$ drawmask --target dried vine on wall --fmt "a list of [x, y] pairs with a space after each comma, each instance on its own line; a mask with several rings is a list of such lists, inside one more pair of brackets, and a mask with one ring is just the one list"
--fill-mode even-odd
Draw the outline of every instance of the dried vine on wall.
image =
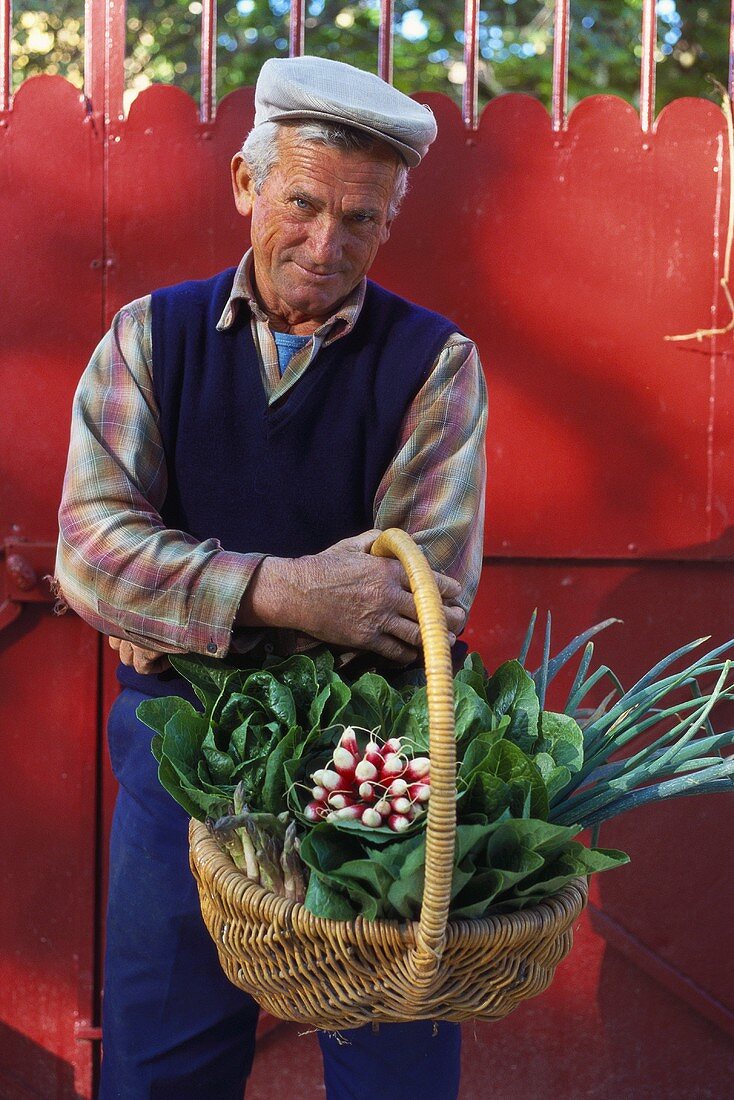
[[686, 341], [694, 339], [701, 341], [705, 338], [726, 334], [734, 329], [734, 301], [729, 284], [731, 256], [734, 233], [734, 182], [732, 176], [732, 168], [734, 164], [734, 125], [731, 100], [727, 90], [717, 81], [712, 79], [712, 82], [720, 92], [722, 99], [722, 109], [726, 120], [729, 173], [728, 220], [724, 262], [724, 272], [720, 280], [720, 285], [726, 298], [731, 314], [729, 322], [723, 327], [706, 329], [700, 328], [690, 334], [665, 335], [665, 341]]

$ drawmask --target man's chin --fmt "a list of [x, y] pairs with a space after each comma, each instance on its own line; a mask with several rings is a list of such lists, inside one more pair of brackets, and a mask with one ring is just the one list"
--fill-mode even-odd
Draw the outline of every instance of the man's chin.
[[349, 290], [324, 286], [321, 292], [317, 291], [312, 288], [295, 288], [284, 300], [291, 310], [300, 314], [307, 318], [320, 319], [325, 319], [333, 313], [349, 294]]

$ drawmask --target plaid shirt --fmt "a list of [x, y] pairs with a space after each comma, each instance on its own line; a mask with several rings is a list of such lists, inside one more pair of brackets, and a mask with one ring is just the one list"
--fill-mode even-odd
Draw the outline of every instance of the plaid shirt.
[[[264, 554], [228, 552], [213, 538], [200, 542], [184, 532], [166, 528], [159, 514], [167, 493], [167, 475], [152, 379], [151, 307], [149, 295], [122, 308], [93, 355], [77, 389], [73, 405], [70, 448], [60, 511], [56, 578], [63, 600], [99, 631], [165, 652], [193, 652], [224, 656], [231, 646], [234, 619], [243, 594]], [[450, 336], [405, 417], [394, 459], [383, 476], [374, 500], [374, 527], [406, 529], [421, 546], [433, 568], [457, 578], [463, 587], [459, 602], [468, 611], [476, 591], [481, 570], [485, 472], [486, 389], [475, 345], [461, 334]], [[231, 326], [239, 309], [248, 309], [264, 387], [271, 403], [281, 398], [310, 366], [320, 349], [350, 333], [360, 313], [366, 288], [365, 279], [295, 355], [281, 378], [273, 333], [253, 291], [251, 251], [240, 262], [229, 299], [216, 328], [223, 330]], [[238, 632], [234, 647], [246, 649], [263, 635], [258, 631]]]

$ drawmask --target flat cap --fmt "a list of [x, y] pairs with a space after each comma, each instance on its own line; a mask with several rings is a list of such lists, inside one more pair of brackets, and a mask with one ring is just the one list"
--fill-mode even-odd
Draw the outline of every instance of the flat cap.
[[438, 133], [436, 123], [430, 108], [414, 101], [377, 76], [345, 63], [312, 56], [302, 56], [293, 58], [273, 58], [264, 62], [257, 81], [255, 97], [255, 126], [268, 121], [317, 120], [355, 127], [393, 146], [410, 166], [418, 165]]

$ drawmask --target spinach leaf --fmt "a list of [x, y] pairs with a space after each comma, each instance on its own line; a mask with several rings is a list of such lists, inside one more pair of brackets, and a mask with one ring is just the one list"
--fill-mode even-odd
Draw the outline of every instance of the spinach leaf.
[[287, 728], [296, 724], [296, 708], [292, 693], [286, 683], [281, 682], [272, 671], [250, 673], [245, 681], [243, 688], [243, 693], [260, 704], [265, 713]]
[[546, 753], [551, 756], [557, 766], [566, 768], [572, 774], [581, 770], [584, 760], [584, 739], [582, 730], [574, 718], [569, 715], [543, 711], [540, 716], [539, 729], [539, 739], [535, 749], [536, 753]]
[[237, 762], [230, 754], [217, 748], [214, 730], [210, 725], [201, 747], [201, 752], [208, 767], [210, 778], [215, 783], [228, 784], [232, 782]]
[[175, 696], [157, 697], [145, 700], [136, 707], [136, 714], [141, 721], [155, 731], [162, 734], [169, 718], [179, 711], [195, 716], [198, 714], [189, 701]]
[[543, 778], [548, 794], [549, 803], [568, 785], [571, 779], [571, 773], [567, 767], [557, 766], [552, 756], [544, 752], [540, 752], [532, 758]]
[[218, 659], [189, 655], [173, 655], [168, 658], [172, 666], [177, 672], [191, 683], [197, 696], [204, 706], [206, 716], [210, 714], [217, 700], [229, 683], [239, 679], [241, 675], [239, 670]]
[[346, 708], [351, 698], [351, 691], [348, 685], [341, 680], [339, 676], [333, 673], [328, 673], [324, 682], [311, 702], [307, 715], [306, 726], [314, 736], [336, 724], [340, 720], [347, 724], [343, 716]]
[[611, 849], [590, 849], [577, 842], [573, 842], [553, 860], [546, 860], [530, 881], [523, 886], [518, 886], [513, 894], [514, 907], [519, 907], [518, 902], [530, 904], [555, 893], [574, 878], [616, 867], [629, 862], [629, 858], [625, 853]]
[[311, 868], [308, 885], [304, 904], [307, 910], [317, 916], [335, 920], [352, 920], [358, 915], [358, 911], [350, 901], [345, 891], [339, 887], [327, 876]]
[[[455, 734], [457, 746], [461, 747], [469, 744], [474, 738], [496, 726], [497, 722], [491, 709], [469, 684], [454, 681], [455, 707]], [[404, 705], [397, 715], [394, 725], [394, 736], [402, 737], [416, 755], [428, 753], [430, 744], [427, 687], [420, 687]]]
[[307, 727], [309, 710], [320, 689], [320, 681], [314, 661], [304, 654], [292, 656], [269, 668], [268, 671], [289, 690], [295, 707], [297, 721], [303, 728]]
[[166, 722], [163, 734], [153, 739], [153, 748], [159, 763], [159, 780], [172, 796], [192, 816], [204, 821], [205, 815], [220, 816], [228, 801], [227, 793], [203, 784], [199, 770], [202, 763], [202, 748], [208, 727], [205, 717], [190, 707], [177, 709]]
[[496, 819], [505, 809], [509, 809], [513, 817], [548, 817], [548, 795], [541, 773], [531, 759], [516, 745], [510, 741], [502, 739], [488, 745], [486, 739], [478, 747], [472, 746], [471, 759], [477, 761], [474, 766], [465, 770], [464, 781], [467, 785], [467, 792], [461, 804], [462, 812], [485, 814], [490, 822]]
[[535, 685], [532, 679], [519, 662], [512, 660], [501, 665], [487, 683], [486, 698], [497, 719], [508, 714], [511, 720], [505, 736], [525, 752], [532, 752], [538, 736], [538, 726], [540, 707]]
[[285, 767], [286, 762], [293, 758], [301, 731], [297, 727], [292, 729], [268, 752], [262, 791], [261, 803], [263, 810], [275, 814], [281, 813], [286, 803], [286, 797], [289, 784], [288, 777]]
[[351, 687], [351, 699], [347, 708], [347, 714], [350, 724], [372, 731], [377, 730], [384, 741], [392, 736], [397, 717], [404, 705], [402, 697], [383, 677], [371, 672], [366, 672]]
[[486, 704], [487, 701], [487, 682], [489, 678], [488, 674], [481, 659], [477, 653], [469, 653], [466, 658], [463, 667], [454, 677], [454, 683], [467, 683]]

